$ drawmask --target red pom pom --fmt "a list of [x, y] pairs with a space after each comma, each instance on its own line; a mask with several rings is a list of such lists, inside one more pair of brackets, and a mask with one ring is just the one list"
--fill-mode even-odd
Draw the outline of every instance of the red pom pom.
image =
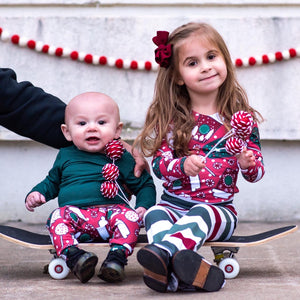
[[235, 65], [239, 67], [243, 66], [243, 64], [242, 59], [236, 59], [235, 64], [237, 64]]
[[113, 164], [109, 163], [107, 163], [102, 169], [102, 174], [105, 179], [109, 181], [113, 181], [117, 180], [117, 179], [119, 175], [119, 170], [117, 166]]
[[29, 40], [27, 43], [28, 48], [33, 49], [35, 49], [36, 43], [34, 40]]
[[123, 144], [119, 141], [121, 140], [112, 140], [112, 141], [108, 143], [105, 147], [105, 153], [109, 158], [113, 160], [118, 159], [121, 157], [124, 152], [125, 148], [124, 150]]
[[229, 154], [234, 155], [241, 153], [244, 147], [245, 147], [245, 143], [242, 139], [235, 137], [230, 137], [226, 142], [225, 146], [226, 150]]
[[276, 52], [275, 55], [275, 57], [277, 61], [281, 61], [283, 58], [283, 56], [281, 52]]
[[62, 56], [63, 52], [63, 48], [59, 47], [57, 49], [56, 47], [55, 54], [55, 55], [59, 57]]
[[3, 30], [0, 26], [0, 36], [2, 34]]
[[101, 186], [100, 190], [104, 197], [110, 198], [114, 198], [118, 193], [118, 188], [115, 182], [106, 181], [102, 183]]
[[238, 111], [232, 116], [231, 121], [231, 125], [235, 134], [238, 138], [244, 139], [248, 138], [252, 131], [253, 123], [253, 119], [251, 115], [251, 114], [248, 113], [243, 111]]
[[115, 63], [115, 66], [118, 68], [122, 68], [123, 66], [123, 60], [121, 59], [117, 59]]
[[132, 61], [130, 65], [130, 68], [134, 70], [136, 70], [138, 67], [138, 65], [137, 61]]
[[293, 48], [289, 49], [290, 58], [291, 57], [295, 57], [297, 54], [296, 50]]
[[107, 58], [105, 56], [101, 56], [99, 59], [99, 63], [102, 65], [108, 64], [107, 63]]
[[89, 64], [91, 64], [93, 61], [93, 56], [90, 54], [88, 54], [84, 57], [84, 61]]
[[15, 34], [15, 36], [14, 34], [11, 38], [11, 42], [14, 44], [18, 44], [19, 42], [20, 37], [19, 36]]
[[256, 59], [254, 57], [250, 57], [249, 60], [249, 65], [255, 65], [256, 63]]
[[70, 58], [73, 60], [77, 60], [79, 56], [79, 53], [76, 51], [72, 51], [70, 55]]
[[262, 62], [265, 64], [269, 63], [269, 58], [266, 54], [262, 56]]
[[145, 69], [149, 71], [152, 69], [152, 63], [148, 61], [146, 61], [145, 64]]
[[42, 52], [44, 53], [48, 53], [50, 46], [46, 44], [42, 47]]

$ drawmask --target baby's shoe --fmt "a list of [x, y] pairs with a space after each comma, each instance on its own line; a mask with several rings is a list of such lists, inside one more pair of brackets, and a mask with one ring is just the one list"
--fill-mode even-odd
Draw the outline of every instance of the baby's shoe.
[[67, 248], [63, 251], [63, 255], [67, 256], [66, 257], [66, 263], [67, 265], [75, 276], [83, 283], [87, 282], [94, 276], [95, 272], [95, 265], [96, 267], [98, 261], [98, 257], [93, 253], [91, 252], [87, 252], [74, 246], [72, 246]]
[[101, 267], [97, 276], [101, 279], [105, 281], [113, 283], [122, 281], [125, 277], [124, 266], [127, 265], [127, 259], [124, 251], [120, 249], [116, 250], [111, 250], [102, 264]]

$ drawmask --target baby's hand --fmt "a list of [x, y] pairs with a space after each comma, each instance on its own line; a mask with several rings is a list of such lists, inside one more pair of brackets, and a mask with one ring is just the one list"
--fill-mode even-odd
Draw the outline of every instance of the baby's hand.
[[135, 210], [138, 215], [140, 220], [143, 220], [144, 215], [146, 211], [146, 208], [142, 207], [137, 207], [139, 208], [135, 208], [137, 209]]
[[32, 192], [27, 196], [25, 203], [26, 209], [32, 212], [34, 211], [34, 208], [42, 205], [47, 202], [46, 201], [44, 195], [36, 191]]
[[205, 167], [205, 163], [202, 157], [198, 155], [193, 154], [193, 155], [188, 156], [184, 162], [184, 171], [187, 176], [194, 176], [198, 175], [201, 169]]
[[239, 164], [242, 170], [243, 169], [247, 169], [250, 167], [256, 166], [255, 165], [255, 157], [253, 153], [253, 151], [249, 150], [245, 147], [241, 153], [237, 155], [237, 159]]

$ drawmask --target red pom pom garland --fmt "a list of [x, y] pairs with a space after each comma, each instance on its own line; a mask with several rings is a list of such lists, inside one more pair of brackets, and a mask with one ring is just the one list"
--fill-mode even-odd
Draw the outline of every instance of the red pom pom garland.
[[252, 131], [253, 123], [254, 123], [251, 114], [247, 113], [243, 111], [238, 111], [232, 116], [231, 123], [232, 128], [235, 135], [239, 138], [243, 139], [243, 140], [247, 139], [250, 135]]
[[113, 140], [106, 145], [104, 150], [106, 155], [111, 159], [114, 161], [115, 160], [121, 158], [122, 154], [123, 156], [124, 150], [125, 150], [123, 145], [120, 140]]
[[[106, 156], [110, 158], [114, 163], [106, 163], [102, 169], [102, 174], [105, 180], [101, 185], [100, 190], [103, 196], [107, 198], [113, 198], [118, 195], [120, 198], [130, 206], [129, 201], [123, 191], [120, 187], [117, 181], [119, 174], [119, 168], [114, 164], [115, 160], [120, 159], [123, 154], [125, 150], [123, 144], [118, 140], [113, 140], [106, 144], [104, 151]], [[117, 195], [119, 191], [121, 194]]]
[[105, 179], [109, 181], [116, 181], [119, 175], [119, 171], [118, 167], [114, 164], [109, 163], [105, 165], [104, 166], [102, 169], [102, 174]]
[[116, 182], [106, 181], [101, 184], [101, 193], [102, 193], [104, 197], [110, 198], [110, 199], [115, 197], [118, 193], [118, 188]]
[[246, 145], [245, 141], [240, 138], [236, 137], [231, 137], [226, 141], [225, 148], [226, 150], [229, 154], [234, 155], [241, 153], [244, 148]]
[[[18, 34], [11, 35], [0, 27], [0, 40], [5, 42], [9, 41], [15, 45], [22, 47], [27, 47], [33, 50], [57, 57], [64, 57], [69, 58], [74, 61], [78, 61], [96, 65], [105, 65], [111, 67], [115, 67], [119, 69], [154, 71], [158, 71], [158, 65], [150, 61], [141, 61], [124, 59], [120, 58], [116, 59], [111, 57], [92, 55], [94, 54], [88, 54], [66, 48], [51, 46], [39, 41], [35, 41], [32, 39], [28, 39], [24, 37], [20, 37]], [[265, 64], [273, 63], [291, 59], [291, 58], [300, 57], [300, 47], [295, 48], [291, 48], [287, 50], [268, 54], [264, 54], [261, 56], [252, 56], [248, 58], [238, 58], [233, 62], [236, 67], [246, 67]]]

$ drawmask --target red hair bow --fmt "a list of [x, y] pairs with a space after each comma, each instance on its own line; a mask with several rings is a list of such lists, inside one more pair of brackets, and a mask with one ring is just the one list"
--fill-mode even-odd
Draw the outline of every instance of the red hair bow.
[[157, 31], [157, 36], [153, 37], [152, 41], [158, 46], [155, 51], [155, 61], [162, 67], [166, 68], [170, 65], [170, 61], [172, 54], [172, 46], [171, 44], [167, 44], [168, 40], [169, 32], [165, 31]]

